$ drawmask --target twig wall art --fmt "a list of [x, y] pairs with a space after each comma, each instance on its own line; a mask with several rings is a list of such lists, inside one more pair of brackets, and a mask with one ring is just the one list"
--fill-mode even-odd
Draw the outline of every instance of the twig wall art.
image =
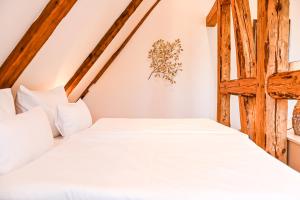
[[178, 39], [173, 42], [163, 41], [165, 40], [160, 39], [153, 44], [151, 49], [148, 54], [148, 57], [151, 61], [150, 67], [152, 71], [150, 75], [149, 76], [148, 81], [153, 76], [157, 78], [161, 78], [168, 81], [172, 84], [176, 84], [175, 77], [176, 77], [178, 72], [183, 70], [182, 68], [182, 64], [180, 61], [180, 54], [183, 50], [180, 39]]

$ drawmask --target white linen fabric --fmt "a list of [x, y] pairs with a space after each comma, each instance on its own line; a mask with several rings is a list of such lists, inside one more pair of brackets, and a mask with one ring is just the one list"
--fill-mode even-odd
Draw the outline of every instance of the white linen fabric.
[[47, 115], [49, 120], [53, 135], [55, 137], [59, 135], [59, 131], [57, 129], [55, 125], [55, 121], [57, 105], [65, 103], [68, 103], [68, 100], [65, 91], [63, 87], [58, 87], [54, 89], [47, 91], [33, 91], [28, 89], [24, 86], [21, 85], [17, 93], [16, 102], [16, 106], [18, 114], [19, 113], [27, 111], [37, 106], [39, 106], [43, 108]]
[[131, 119], [102, 119], [90, 128], [69, 138], [37, 160], [24, 167], [4, 176], [0, 176], [0, 199], [46, 199], [75, 200], [79, 199], [118, 200], [138, 199], [143, 200], [221, 200], [299, 200], [300, 175], [290, 168], [269, 155], [249, 140], [244, 134], [206, 119], [184, 119], [165, 120], [143, 119], [139, 120]]
[[27, 112], [17, 115], [14, 117], [0, 122], [0, 175], [7, 173], [25, 164], [41, 155], [50, 148], [53, 142], [53, 138], [50, 126], [46, 115], [41, 108], [35, 108]]
[[9, 89], [0, 89], [0, 121], [15, 116], [16, 113], [15, 108], [13, 97], [11, 91], [11, 89], [7, 88]]
[[89, 110], [85, 103], [80, 99], [75, 103], [71, 103], [61, 104], [57, 106], [57, 114], [56, 121], [55, 123], [58, 129], [62, 136], [66, 137], [83, 130], [89, 128], [92, 124], [92, 118]]

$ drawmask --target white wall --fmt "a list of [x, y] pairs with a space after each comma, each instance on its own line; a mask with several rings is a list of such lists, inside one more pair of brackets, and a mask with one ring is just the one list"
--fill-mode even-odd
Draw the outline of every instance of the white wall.
[[[77, 2], [68, 14], [62, 21], [48, 40], [22, 74], [14, 86], [14, 91], [20, 84], [24, 84], [29, 87], [35, 89], [47, 89], [55, 87], [59, 85], [64, 85], [69, 79], [116, 19], [127, 6], [131, 0], [82, 0]], [[20, 0], [0, 0], [0, 24], [2, 28], [0, 40], [1, 47], [0, 50], [0, 63], [2, 63], [25, 32], [30, 26], [34, 20], [42, 11], [48, 0], [28, 0], [24, 1]]]
[[[216, 28], [206, 28], [205, 23], [205, 18], [213, 4], [215, 0], [162, 0], [102, 78], [91, 88], [91, 92], [84, 99], [90, 108], [95, 119], [101, 117], [207, 117], [215, 119], [216, 109], [216, 81], [217, 41]], [[64, 85], [115, 20], [128, 4], [130, 0], [82, 0], [77, 3], [57, 28], [52, 35], [15, 84], [14, 91], [21, 83], [33, 89], [48, 89], [60, 85]], [[47, 3], [49, 0], [0, 0], [0, 25], [4, 31], [0, 31], [0, 63], [2, 63]], [[178, 74], [176, 85], [171, 85], [164, 81], [154, 78], [147, 81], [150, 71], [149, 66], [150, 62], [146, 57], [154, 41], [161, 39], [172, 41], [178, 38], [182, 40], [184, 51], [181, 58], [184, 70]], [[80, 93], [130, 32], [155, 0], [148, 0], [143, 2], [96, 64], [71, 95], [71, 100], [76, 99]], [[299, 12], [300, 0], [291, 0], [291, 18], [292, 22], [291, 35], [290, 60], [300, 60], [300, 16]], [[232, 97], [231, 106], [232, 124], [235, 128], [239, 128], [239, 121], [238, 102], [236, 97]], [[235, 63], [235, 46], [232, 42], [232, 78], [236, 78]], [[256, 0], [250, 0], [254, 17], [256, 13]]]
[[21, 38], [32, 23], [39, 15], [44, 7], [47, 5], [48, 0], [31, 0], [30, 2], [26, 1], [14, 0], [0, 0], [0, 23], [1, 27], [0, 36], [0, 66], [2, 64]]
[[[105, 117], [206, 117], [215, 119], [216, 109], [216, 29], [207, 29], [205, 25], [205, 18], [213, 4], [214, 0], [203, 1], [195, 0], [184, 1], [180, 0], [163, 0], [159, 4], [118, 57], [102, 77], [91, 89], [85, 99], [84, 99], [92, 111], [94, 118]], [[148, 81], [148, 77], [151, 71], [149, 67], [150, 62], [147, 58], [148, 53], [154, 41], [161, 39], [172, 41], [178, 38], [181, 39], [184, 50], [181, 57], [183, 64], [183, 72], [179, 73], [176, 79], [177, 85], [171, 85], [167, 82], [162, 80], [153, 78]]]
[[[216, 38], [216, 28], [206, 28], [204, 20], [213, 2], [202, 2], [190, 0], [189, 4], [183, 2], [179, 0], [167, 0], [162, 2], [143, 27], [138, 32], [134, 38], [117, 59], [98, 83], [94, 85], [90, 92], [85, 99], [92, 111], [95, 118], [104, 117], [204, 117], [215, 118], [216, 106]], [[180, 74], [176, 85], [172, 86], [160, 80], [155, 80], [147, 81], [147, 77], [150, 71], [148, 67], [150, 62], [146, 60], [148, 51], [155, 40], [160, 39], [173, 40], [178, 37], [182, 39], [185, 51], [183, 55], [184, 71]], [[300, 18], [297, 10], [300, 8], [299, 1], [291, 0], [291, 17], [292, 21], [291, 36], [291, 51], [290, 60], [295, 60], [300, 59], [299, 52], [299, 35], [300, 27], [298, 26]], [[235, 96], [231, 96], [231, 123], [234, 128], [240, 129], [240, 122], [238, 104], [238, 98]], [[236, 62], [234, 38], [233, 28], [232, 35], [231, 79], [236, 79]], [[257, 17], [257, 0], [250, 0], [251, 12], [253, 18]], [[190, 81], [188, 77], [193, 77]], [[291, 108], [293, 103], [289, 103]]]

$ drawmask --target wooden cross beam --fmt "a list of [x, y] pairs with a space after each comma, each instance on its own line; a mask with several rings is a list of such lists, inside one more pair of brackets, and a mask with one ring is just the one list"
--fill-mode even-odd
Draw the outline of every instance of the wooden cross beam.
[[272, 75], [268, 78], [267, 89], [268, 93], [272, 98], [277, 99], [300, 99], [300, 69], [299, 71], [300, 65], [300, 61], [289, 62], [289, 72], [276, 73]]
[[257, 82], [255, 78], [244, 78], [246, 79], [241, 79], [226, 81], [221, 82], [220, 87], [220, 92], [223, 94], [236, 95], [246, 97], [254, 97], [256, 96]]
[[271, 75], [268, 79], [267, 89], [268, 93], [272, 98], [277, 99], [300, 99], [300, 70], [296, 71], [278, 73]]
[[48, 39], [61, 21], [67, 14], [78, 0], [50, 0], [49, 2], [40, 15], [36, 20], [30, 27], [14, 49], [5, 61], [0, 68], [0, 88], [12, 87], [15, 82], [25, 69], [40, 49]]
[[[257, 36], [257, 47], [255, 48], [249, 4], [249, 0], [231, 0], [231, 4], [234, 27], [237, 56], [238, 80], [230, 80], [230, 5], [222, 0], [217, 0], [215, 4], [207, 18], [207, 26], [211, 27], [215, 25], [215, 12], [217, 12], [218, 38], [218, 98], [217, 105], [218, 109], [217, 118], [218, 122], [230, 126], [230, 95], [239, 95], [239, 99], [241, 126], [242, 131], [248, 134], [253, 141], [274, 156], [284, 162], [287, 162], [287, 142], [286, 138], [287, 132], [287, 101], [283, 98], [289, 98], [300, 99], [300, 71], [288, 72], [288, 60], [289, 18], [289, 0], [258, 0], [258, 7]], [[265, 82], [269, 76], [268, 83]]]

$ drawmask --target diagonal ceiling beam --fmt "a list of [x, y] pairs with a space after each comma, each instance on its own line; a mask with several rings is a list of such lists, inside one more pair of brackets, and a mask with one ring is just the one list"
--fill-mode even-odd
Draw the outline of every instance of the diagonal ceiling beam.
[[240, 79], [227, 81], [224, 81], [220, 83], [220, 92], [223, 94], [237, 95], [242, 96], [253, 97], [256, 95], [257, 83], [256, 79], [254, 78], [244, 78]]
[[141, 3], [144, 0], [132, 0], [125, 10], [123, 12], [114, 23], [102, 38], [93, 50], [80, 66], [78, 69], [65, 86], [66, 93], [69, 95], [87, 73], [92, 67], [97, 60], [102, 54], [109, 45], [114, 38], [116, 36], [127, 21]]
[[5, 61], [0, 68], [0, 88], [12, 87], [15, 82], [25, 69], [43, 45], [48, 39], [51, 35], [60, 22], [67, 14], [78, 0], [50, 0], [49, 2], [35, 22], [31, 26]]
[[117, 57], [121, 52], [123, 49], [131, 39], [133, 36], [151, 13], [160, 1], [161, 0], [157, 0], [155, 3], [148, 11], [140, 21], [129, 35], [122, 44], [114, 53], [102, 68], [93, 80], [84, 91], [80, 97], [80, 98], [84, 98], [85, 95], [89, 92], [89, 88], [98, 81], [105, 72]]

